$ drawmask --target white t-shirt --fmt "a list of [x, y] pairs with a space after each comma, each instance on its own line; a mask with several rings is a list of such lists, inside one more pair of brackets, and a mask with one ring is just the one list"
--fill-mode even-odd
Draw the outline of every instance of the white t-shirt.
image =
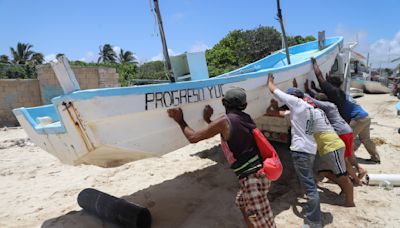
[[316, 142], [313, 135], [314, 131], [314, 124], [315, 112], [313, 107], [303, 100], [291, 95], [285, 93], [278, 89], [274, 90], [274, 94], [279, 100], [287, 105], [290, 110], [291, 132], [292, 136], [290, 150], [299, 152], [303, 152], [315, 155], [317, 150]]
[[315, 115], [314, 122], [314, 133], [327, 132], [335, 132], [326, 115], [324, 111], [318, 108], [315, 108], [314, 111]]

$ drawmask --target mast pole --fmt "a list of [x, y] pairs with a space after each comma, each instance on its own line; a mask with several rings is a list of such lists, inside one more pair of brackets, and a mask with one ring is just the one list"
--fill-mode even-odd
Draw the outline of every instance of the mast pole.
[[171, 82], [175, 82], [175, 78], [173, 74], [172, 68], [169, 55], [166, 41], [165, 37], [164, 28], [163, 30], [162, 20], [159, 8], [158, 1], [159, 0], [154, 0], [154, 9], [157, 16], [158, 25], [160, 33], [163, 49], [164, 60], [164, 65], [167, 75], [167, 76]]
[[289, 65], [291, 64], [290, 59], [288, 47], [287, 43], [288, 43], [287, 39], [283, 22], [281, 10], [280, 5], [280, 0], [277, 0], [277, 4], [278, 14], [277, 14], [279, 22], [280, 22], [284, 44], [286, 55], [287, 61]]

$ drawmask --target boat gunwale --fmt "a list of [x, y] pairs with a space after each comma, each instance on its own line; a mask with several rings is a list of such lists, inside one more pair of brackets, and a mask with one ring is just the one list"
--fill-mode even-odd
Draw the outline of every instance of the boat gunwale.
[[[147, 85], [123, 87], [103, 88], [91, 89], [75, 91], [68, 94], [55, 97], [51, 100], [53, 104], [57, 105], [64, 101], [72, 101], [87, 100], [96, 97], [121, 96], [149, 93], [160, 92], [193, 88], [202, 88], [219, 84], [227, 84], [264, 76], [269, 73], [273, 72], [275, 73], [290, 70], [310, 63], [311, 59], [297, 63], [277, 68], [270, 68], [259, 70], [255, 72], [251, 72], [230, 76], [224, 76], [228, 73], [211, 78], [193, 81], [188, 81], [173, 83], [167, 83]], [[332, 37], [328, 38], [337, 40], [326, 48], [318, 52], [315, 56], [317, 60], [334, 50], [339, 44], [343, 43], [343, 37], [339, 36], [337, 37]], [[271, 54], [253, 63], [246, 65], [245, 67], [256, 63], [272, 56]], [[290, 49], [307, 44], [318, 41], [309, 42], [290, 47]], [[272, 55], [278, 54], [281, 50]], [[234, 70], [236, 71], [242, 68], [244, 67]]]
[[[61, 103], [65, 101], [73, 101], [86, 100], [98, 97], [123, 96], [148, 93], [169, 91], [187, 89], [202, 88], [219, 84], [226, 84], [233, 83], [264, 76], [271, 72], [278, 72], [285, 71], [300, 67], [304, 65], [309, 64], [312, 60], [308, 60], [297, 63], [276, 68], [268, 68], [256, 71], [229, 76], [228, 74], [255, 64], [272, 56], [280, 53], [285, 50], [280, 50], [253, 63], [247, 65], [235, 70], [212, 78], [200, 80], [175, 83], [167, 83], [150, 85], [110, 88], [101, 88], [76, 91], [63, 95], [51, 99], [52, 104], [27, 108], [22, 107], [12, 110], [16, 116], [23, 115], [34, 131], [40, 135], [49, 134], [63, 134], [68, 133], [61, 118], [60, 120], [45, 126], [40, 126], [33, 118], [28, 111], [33, 108], [54, 106], [57, 114], [60, 117], [59, 111], [56, 107]], [[339, 44], [343, 43], [343, 37], [329, 37], [336, 40], [326, 48], [318, 52], [315, 58], [319, 59], [333, 51]], [[309, 42], [290, 47], [290, 49], [304, 45], [305, 46], [313, 42]]]

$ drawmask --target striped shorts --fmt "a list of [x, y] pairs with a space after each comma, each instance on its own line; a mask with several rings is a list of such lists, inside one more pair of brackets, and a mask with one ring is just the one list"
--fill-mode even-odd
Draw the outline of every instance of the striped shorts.
[[339, 149], [334, 151], [326, 154], [322, 156], [319, 156], [317, 162], [319, 163], [318, 166], [318, 172], [327, 172], [325, 171], [331, 172], [337, 176], [347, 175], [346, 167], [344, 159], [344, 156], [345, 148], [341, 148]]
[[247, 215], [250, 222], [257, 228], [276, 227], [275, 224], [273, 214], [267, 196], [268, 191], [271, 183], [263, 174], [251, 174], [245, 178], [239, 179], [240, 187], [236, 197], [236, 204], [239, 208], [244, 209]]

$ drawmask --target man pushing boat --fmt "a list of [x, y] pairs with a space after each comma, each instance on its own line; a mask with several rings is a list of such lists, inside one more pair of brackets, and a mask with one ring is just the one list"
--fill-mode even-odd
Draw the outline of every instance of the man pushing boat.
[[211, 121], [213, 110], [210, 106], [206, 106], [203, 113], [204, 120], [209, 124], [206, 128], [195, 131], [186, 124], [182, 110], [179, 108], [168, 109], [168, 115], [178, 123], [186, 138], [192, 143], [196, 143], [202, 140], [210, 138], [218, 134], [221, 134], [221, 146], [225, 156], [230, 166], [235, 172], [239, 180], [240, 188], [236, 197], [236, 204], [240, 209], [248, 227], [275, 227], [273, 215], [267, 195], [271, 182], [261, 171], [263, 162], [256, 142], [251, 132], [257, 127], [251, 117], [243, 111], [247, 106], [245, 89], [235, 87], [226, 91], [223, 96], [222, 103], [226, 111], [226, 115], [221, 116], [215, 120]]

